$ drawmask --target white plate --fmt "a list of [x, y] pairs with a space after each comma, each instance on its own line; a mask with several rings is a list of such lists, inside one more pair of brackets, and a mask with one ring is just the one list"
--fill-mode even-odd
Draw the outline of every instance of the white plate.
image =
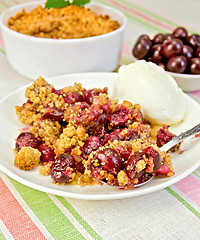
[[[198, 138], [190, 139], [183, 143], [181, 149], [186, 151], [181, 154], [173, 154], [173, 163], [175, 171], [175, 176], [168, 178], [156, 178], [147, 184], [139, 188], [130, 190], [122, 190], [116, 187], [106, 186], [101, 187], [101, 186], [84, 187], [69, 185], [53, 185], [50, 177], [42, 176], [39, 172], [38, 167], [29, 171], [22, 171], [15, 167], [13, 163], [14, 159], [13, 149], [15, 145], [15, 139], [19, 133], [18, 130], [25, 126], [19, 122], [15, 112], [15, 105], [20, 105], [26, 101], [24, 95], [27, 85], [17, 90], [4, 99], [0, 103], [0, 111], [1, 115], [0, 120], [0, 134], [1, 139], [0, 150], [1, 154], [0, 161], [0, 169], [9, 176], [21, 183], [32, 188], [49, 193], [66, 197], [91, 200], [103, 200], [124, 198], [142, 195], [162, 189], [182, 179], [194, 171], [200, 164], [200, 142]], [[52, 83], [58, 89], [68, 85], [71, 85], [75, 82], [82, 82], [84, 87], [88, 88], [97, 87], [108, 87], [111, 96], [117, 77], [116, 73], [82, 73], [49, 78], [48, 82]], [[182, 123], [172, 127], [171, 130], [177, 134], [190, 128], [199, 123], [200, 115], [200, 105], [188, 96], [184, 94], [184, 100], [186, 104], [187, 112], [184, 120]]]

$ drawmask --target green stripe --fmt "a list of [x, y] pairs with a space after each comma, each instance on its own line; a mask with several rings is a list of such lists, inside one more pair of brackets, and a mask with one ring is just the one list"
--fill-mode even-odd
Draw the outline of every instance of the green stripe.
[[[152, 25], [149, 23], [135, 16], [134, 16], [126, 11], [116, 6], [114, 7], [118, 9], [122, 12], [131, 20], [134, 22], [137, 22], [141, 24], [146, 26], [147, 27], [156, 31], [159, 31], [161, 33], [165, 33], [166, 31], [159, 27]], [[113, 4], [108, 3], [107, 1], [99, 0], [97, 1], [100, 2], [109, 6], [113, 7]]]
[[4, 11], [6, 8], [4, 5], [3, 6], [1, 2], [0, 5], [0, 13]]
[[196, 170], [199, 172], [200, 172], [200, 167]]
[[[176, 28], [176, 27], [180, 26], [180, 25], [171, 21], [167, 19], [157, 15], [153, 13], [148, 10], [135, 5], [126, 1], [122, 0], [119, 1], [123, 2], [126, 5], [134, 9], [134, 8], [141, 12], [145, 13], [145, 14], [150, 16], [154, 18], [155, 19], [159, 20], [159, 21], [167, 24], [172, 27]], [[190, 29], [187, 29], [187, 30], [191, 35], [191, 33], [195, 33], [195, 31]]]
[[195, 172], [191, 173], [193, 174], [199, 178], [200, 178], [200, 175]]
[[6, 237], [5, 239], [4, 235], [1, 231], [0, 229], [0, 240], [6, 240]]
[[7, 0], [3, 2], [6, 2], [6, 5], [11, 6], [9, 7], [16, 5], [16, 3], [14, 1], [10, 0]]
[[147, 15], [148, 15], [158, 20], [164, 22], [162, 23], [167, 23], [169, 25], [173, 27], [177, 27], [179, 25], [169, 20], [155, 14], [151, 12], [150, 11], [135, 5], [129, 2], [122, 0], [119, 1], [122, 2], [127, 6], [133, 9], [135, 9], [146, 14]]
[[0, 53], [1, 51], [4, 55], [5, 53], [4, 48], [3, 50], [0, 46]]
[[[135, 9], [138, 11], [156, 19], [161, 22], [168, 24], [168, 26], [172, 27], [174, 28], [179, 26], [178, 24], [171, 21], [155, 14], [151, 12], [150, 11], [135, 5], [129, 2], [122, 0], [119, 1], [125, 5], [123, 6], [126, 6], [130, 8]], [[138, 17], [136, 17], [127, 13], [127, 11], [124, 12], [121, 8], [118, 7], [113, 4], [108, 4], [106, 1], [98, 0], [98, 2], [103, 2], [103, 3], [108, 5], [113, 6], [113, 5], [123, 12], [125, 13], [125, 15], [131, 19], [143, 24], [144, 25], [154, 29], [157, 31], [159, 31], [160, 33], [164, 33], [166, 32], [166, 28], [164, 31], [163, 28], [152, 25], [147, 22], [149, 21], [144, 21], [142, 20]], [[195, 31], [190, 29], [187, 29], [190, 34], [193, 33], [195, 33]]]
[[56, 196], [57, 198], [63, 205], [72, 215], [87, 232], [96, 240], [101, 240], [102, 238], [96, 233], [94, 229], [92, 229], [89, 225], [82, 217], [73, 207], [64, 197]]
[[190, 211], [196, 216], [200, 219], [200, 212], [199, 212], [195, 209], [185, 200], [178, 194], [173, 190], [169, 187], [166, 187], [168, 188], [164, 188], [173, 196], [180, 202]]
[[74, 226], [69, 220], [49, 197], [46, 193], [38, 191], [23, 185], [9, 177], [8, 177], [15, 188], [30, 208], [47, 229], [54, 239], [62, 240], [65, 239], [71, 239], [80, 240], [85, 239], [83, 236]]

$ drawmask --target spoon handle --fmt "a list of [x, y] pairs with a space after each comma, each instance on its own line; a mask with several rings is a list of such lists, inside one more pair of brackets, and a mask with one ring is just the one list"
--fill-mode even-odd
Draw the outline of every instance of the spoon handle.
[[200, 124], [197, 124], [197, 125], [183, 133], [175, 137], [167, 143], [160, 148], [162, 152], [163, 151], [167, 151], [171, 148], [185, 139], [191, 136], [200, 132]]

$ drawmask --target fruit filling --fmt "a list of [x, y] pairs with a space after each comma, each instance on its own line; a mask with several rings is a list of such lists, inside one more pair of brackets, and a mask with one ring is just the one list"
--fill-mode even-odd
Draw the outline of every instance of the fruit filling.
[[[96, 183], [101, 185], [105, 184], [122, 187], [129, 189], [137, 185], [146, 181], [155, 175], [171, 177], [174, 173], [170, 153], [161, 152], [160, 147], [164, 144], [172, 139], [175, 135], [171, 133], [166, 125], [159, 128], [144, 119], [142, 114], [140, 105], [131, 103], [127, 101], [120, 103], [116, 100], [112, 99], [108, 96], [108, 89], [84, 89], [81, 84], [74, 83], [74, 86], [57, 89], [40, 76], [31, 86], [26, 89], [25, 95], [28, 101], [20, 106], [16, 106], [16, 111], [19, 121], [29, 126], [26, 132], [21, 131], [18, 136], [15, 145], [16, 153], [14, 164], [22, 170], [30, 170], [38, 166], [41, 174], [51, 176], [53, 183], [60, 184], [78, 184], [82, 186]], [[176, 151], [179, 146], [175, 146], [169, 151]]]

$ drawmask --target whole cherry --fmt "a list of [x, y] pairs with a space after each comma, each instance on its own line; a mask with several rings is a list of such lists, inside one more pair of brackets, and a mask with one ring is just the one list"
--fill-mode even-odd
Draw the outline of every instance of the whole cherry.
[[138, 59], [142, 59], [146, 57], [149, 52], [149, 51], [151, 48], [152, 44], [150, 40], [146, 38], [139, 38], [136, 43], [132, 51], [132, 52], [135, 58], [136, 57]]
[[169, 72], [182, 73], [186, 70], [187, 65], [187, 61], [186, 57], [181, 55], [182, 56], [172, 56], [168, 61], [166, 66], [166, 70], [171, 71]]
[[180, 54], [182, 52], [183, 46], [183, 42], [179, 39], [173, 39], [171, 40], [167, 40], [163, 43], [161, 51], [163, 55], [167, 58], [169, 58], [176, 54]]
[[200, 58], [193, 58], [192, 60], [191, 58], [190, 65], [190, 73], [195, 74], [200, 74]]

